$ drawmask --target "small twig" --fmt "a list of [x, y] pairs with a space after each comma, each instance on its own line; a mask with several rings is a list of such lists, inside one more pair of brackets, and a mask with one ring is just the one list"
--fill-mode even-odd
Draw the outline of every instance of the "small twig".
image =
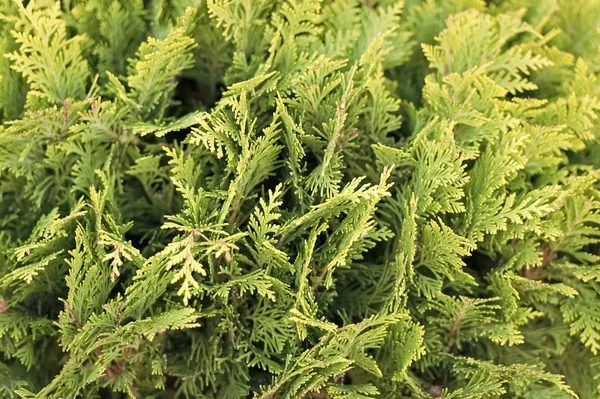
[[65, 306], [68, 313], [71, 319], [78, 329], [83, 327], [81, 326], [83, 326], [80, 320], [79, 320], [72, 307], [69, 303], [65, 301]]
[[315, 281], [312, 285], [311, 287], [313, 292], [314, 292], [317, 290], [318, 286], [324, 279], [327, 273], [329, 268], [328, 267], [324, 267], [322, 271], [320, 272]]
[[0, 314], [5, 313], [8, 309], [8, 302], [4, 299], [0, 297]]
[[[456, 342], [456, 333], [460, 323], [465, 315], [465, 311], [467, 306], [463, 306], [458, 313], [455, 319], [450, 326], [450, 335], [449, 339], [448, 344], [445, 349], [445, 353], [449, 353], [451, 349], [452, 349]], [[467, 305], [471, 300], [467, 300]]]

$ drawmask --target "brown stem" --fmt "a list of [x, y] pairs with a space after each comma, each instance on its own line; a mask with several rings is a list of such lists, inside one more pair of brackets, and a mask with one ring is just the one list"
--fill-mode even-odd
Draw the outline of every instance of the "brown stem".
[[72, 307], [68, 302], [65, 302], [65, 307], [71, 319], [78, 329], [82, 327], [83, 326], [80, 320], [79, 320]]
[[[460, 323], [464, 317], [467, 306], [464, 306], [463, 306], [458, 313], [455, 319], [450, 326], [450, 331], [449, 329], [450, 334], [448, 343], [445, 349], [445, 353], [449, 353], [451, 349], [452, 349], [456, 342], [456, 333]], [[467, 300], [467, 305], [471, 300]]]
[[0, 299], [0, 314], [5, 313], [8, 309], [8, 302], [4, 299], [1, 296]]
[[326, 275], [329, 268], [328, 267], [324, 267], [322, 271], [320, 272], [315, 281], [312, 285], [311, 287], [313, 292], [315, 292], [317, 289], [319, 284], [322, 282]]

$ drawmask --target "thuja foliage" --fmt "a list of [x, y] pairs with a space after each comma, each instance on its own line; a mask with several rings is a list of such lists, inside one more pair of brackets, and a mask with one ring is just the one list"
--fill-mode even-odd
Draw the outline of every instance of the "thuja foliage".
[[405, 0], [33, 0], [0, 0], [0, 367], [0, 398], [462, 398], [600, 398], [600, 121], [600, 2], [589, 0]]

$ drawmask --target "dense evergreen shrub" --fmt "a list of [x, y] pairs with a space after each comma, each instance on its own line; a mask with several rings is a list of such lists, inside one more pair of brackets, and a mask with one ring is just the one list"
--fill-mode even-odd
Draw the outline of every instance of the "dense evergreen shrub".
[[343, 0], [0, 0], [0, 261], [0, 398], [453, 398], [600, 398], [600, 148], [599, 141], [600, 1], [594, 0]]

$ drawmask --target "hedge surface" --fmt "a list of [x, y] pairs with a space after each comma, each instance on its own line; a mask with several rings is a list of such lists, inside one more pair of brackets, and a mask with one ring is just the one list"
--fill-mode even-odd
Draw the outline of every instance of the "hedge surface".
[[600, 0], [585, 0], [129, 0], [0, 0], [0, 201], [0, 398], [304, 398], [308, 399], [421, 398], [600, 398], [600, 83]]

